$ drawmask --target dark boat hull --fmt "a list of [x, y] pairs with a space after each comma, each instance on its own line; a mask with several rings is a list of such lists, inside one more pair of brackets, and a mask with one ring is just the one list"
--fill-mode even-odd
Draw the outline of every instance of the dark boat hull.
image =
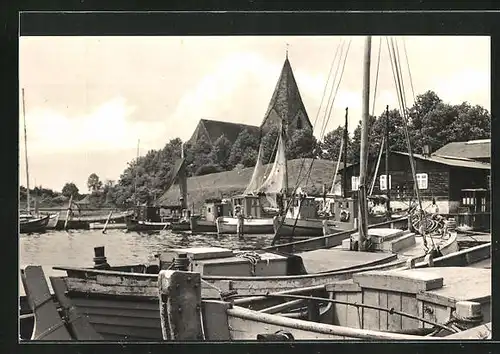
[[19, 229], [20, 233], [42, 233], [46, 231], [47, 225], [49, 221], [50, 217], [48, 214], [46, 217], [34, 219], [30, 219], [25, 221], [21, 221]]
[[169, 228], [173, 231], [190, 231], [191, 229], [190, 223], [185, 221], [183, 222], [172, 222]]
[[160, 231], [165, 230], [169, 228], [171, 224], [166, 222], [164, 223], [154, 222], [140, 221], [132, 219], [128, 219], [127, 221], [126, 219], [127, 230], [130, 231], [139, 232], [156, 231]]
[[[104, 223], [108, 220], [107, 216], [98, 216], [94, 217], [81, 217], [77, 218], [75, 217], [67, 221], [67, 225], [65, 219], [59, 219], [55, 227], [56, 230], [65, 230], [65, 223], [67, 229], [90, 230], [90, 223]], [[119, 223], [124, 223], [128, 215], [118, 215], [112, 216], [109, 220], [110, 222]]]
[[191, 230], [194, 233], [216, 233], [217, 231], [217, 227], [215, 223], [215, 222], [204, 220], [191, 218], [190, 222]]

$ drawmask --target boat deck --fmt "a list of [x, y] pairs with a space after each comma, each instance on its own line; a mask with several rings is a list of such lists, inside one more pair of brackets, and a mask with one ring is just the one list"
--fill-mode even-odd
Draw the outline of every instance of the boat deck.
[[346, 270], [354, 267], [374, 265], [388, 262], [396, 256], [390, 253], [368, 252], [354, 252], [337, 248], [332, 248], [330, 249], [322, 249], [305, 252], [299, 254], [303, 261], [306, 270], [308, 274], [340, 270]]

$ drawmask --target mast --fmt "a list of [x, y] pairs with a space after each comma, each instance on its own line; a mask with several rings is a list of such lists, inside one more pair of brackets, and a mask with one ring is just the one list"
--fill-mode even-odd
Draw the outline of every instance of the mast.
[[[188, 209], [187, 196], [187, 174], [185, 168], [185, 162], [181, 161], [181, 165], [180, 169], [178, 173], [179, 183], [180, 192], [181, 196], [180, 199], [180, 203], [182, 210], [187, 209]], [[182, 144], [181, 147], [181, 159], [184, 160], [185, 155], [184, 152], [184, 144]]]
[[343, 172], [342, 176], [343, 194], [343, 198], [347, 198], [347, 173], [346, 169], [347, 163], [347, 159], [348, 137], [348, 107], [346, 107], [345, 112], [345, 124], [343, 140], [344, 141], [343, 156]]
[[387, 215], [389, 219], [390, 217], [390, 212], [391, 214], [390, 205], [390, 191], [391, 187], [389, 173], [389, 153], [390, 155], [389, 146], [389, 107], [387, 104], [386, 108], [385, 133], [385, 173], [386, 177], [387, 197], [386, 205]]
[[359, 216], [359, 251], [364, 251], [367, 235], [367, 215], [366, 182], [368, 135], [369, 105], [370, 82], [371, 36], [367, 36], [365, 44], [363, 81], [362, 104], [361, 139], [359, 189]]
[[[285, 150], [285, 185], [283, 193], [286, 197], [288, 194], [288, 168], [287, 163], [286, 148]], [[281, 123], [280, 132], [281, 138], [283, 142], [284, 143], [286, 147], [286, 143], [285, 124], [285, 117], [283, 116]]]
[[30, 211], [30, 196], [29, 175], [28, 162], [27, 141], [27, 133], [26, 126], [25, 107], [24, 88], [22, 88], [23, 118], [24, 122], [25, 154], [26, 175], [27, 191], [27, 212], [29, 215]]

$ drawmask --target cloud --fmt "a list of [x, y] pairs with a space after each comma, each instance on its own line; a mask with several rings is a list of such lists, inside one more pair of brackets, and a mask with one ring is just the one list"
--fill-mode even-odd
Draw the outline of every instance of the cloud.
[[[90, 152], [97, 151], [103, 151], [111, 149], [125, 149], [136, 145], [137, 139], [141, 139], [146, 147], [153, 141], [160, 139], [165, 132], [166, 124], [162, 122], [132, 122], [126, 118], [137, 109], [128, 103], [123, 97], [116, 97], [99, 106], [88, 114], [74, 117], [49, 109], [36, 109], [31, 112], [26, 112], [28, 143], [29, 154], [49, 154], [58, 151], [86, 151]], [[24, 133], [20, 128], [20, 139], [24, 141]], [[22, 117], [20, 123], [22, 128]]]

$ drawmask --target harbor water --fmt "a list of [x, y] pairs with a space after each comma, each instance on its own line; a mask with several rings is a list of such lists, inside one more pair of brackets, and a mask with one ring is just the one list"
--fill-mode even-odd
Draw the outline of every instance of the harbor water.
[[[150, 264], [158, 262], [154, 255], [171, 248], [198, 247], [222, 247], [237, 250], [248, 250], [260, 248], [270, 245], [273, 235], [245, 235], [243, 239], [239, 239], [237, 235], [198, 234], [184, 233], [174, 233], [170, 231], [163, 231], [151, 234], [131, 232], [123, 230], [109, 230], [104, 234], [99, 230], [71, 230], [67, 231], [49, 231], [43, 234], [21, 234], [19, 238], [19, 257], [20, 269], [30, 265], [41, 265], [47, 277], [64, 275], [65, 272], [53, 270], [54, 266], [93, 267], [94, 247], [104, 246], [108, 263], [113, 266], [132, 264]], [[20, 293], [25, 294], [20, 281], [19, 287]]]

